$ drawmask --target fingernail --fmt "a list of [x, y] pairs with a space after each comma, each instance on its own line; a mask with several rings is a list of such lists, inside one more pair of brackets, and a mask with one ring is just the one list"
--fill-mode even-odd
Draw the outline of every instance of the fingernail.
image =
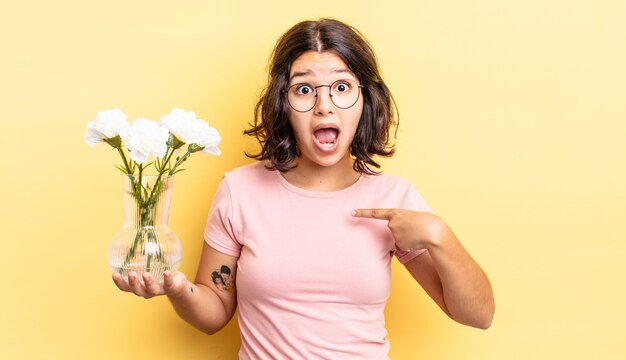
[[356, 210], [352, 210], [351, 213], [352, 216], [356, 216], [357, 213]]

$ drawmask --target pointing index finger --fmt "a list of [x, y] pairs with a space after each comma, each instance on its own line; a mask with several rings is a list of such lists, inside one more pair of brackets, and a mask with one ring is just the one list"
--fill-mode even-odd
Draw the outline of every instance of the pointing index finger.
[[390, 220], [392, 213], [392, 209], [381, 209], [356, 209], [352, 211], [352, 216], [356, 217], [367, 218], [371, 218], [385, 220]]

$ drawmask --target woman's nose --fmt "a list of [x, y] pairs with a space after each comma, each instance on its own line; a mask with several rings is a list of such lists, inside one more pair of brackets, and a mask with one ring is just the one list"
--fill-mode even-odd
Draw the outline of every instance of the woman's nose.
[[317, 93], [317, 99], [315, 107], [315, 113], [320, 114], [332, 113], [334, 110], [334, 105], [331, 99], [332, 95], [330, 92], [330, 87], [321, 86], [316, 89]]

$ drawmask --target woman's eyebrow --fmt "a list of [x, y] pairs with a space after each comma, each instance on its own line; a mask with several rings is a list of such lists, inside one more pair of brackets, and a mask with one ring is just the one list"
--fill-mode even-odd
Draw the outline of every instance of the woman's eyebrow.
[[[290, 77], [289, 81], [291, 82], [294, 78], [299, 77], [307, 76], [312, 74], [312, 71], [308, 70], [304, 70], [302, 71], [295, 71]], [[331, 71], [331, 73], [342, 74], [346, 73], [352, 76], [354, 76], [352, 72], [347, 68], [339, 68]]]
[[310, 70], [307, 70], [303, 71], [297, 71], [293, 73], [290, 77], [290, 81], [297, 77], [300, 77], [310, 75], [312, 72]]

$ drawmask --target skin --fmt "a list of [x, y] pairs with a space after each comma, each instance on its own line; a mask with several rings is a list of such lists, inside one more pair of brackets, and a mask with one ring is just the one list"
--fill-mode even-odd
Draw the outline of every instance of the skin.
[[448, 225], [440, 218], [433, 214], [400, 209], [357, 209], [352, 212], [352, 216], [372, 219], [386, 222], [399, 248], [406, 251], [418, 249], [427, 249], [428, 251], [404, 264], [413, 277], [448, 316], [457, 322], [477, 328], [486, 329], [490, 327], [495, 309], [493, 294], [490, 282], [482, 270], [460, 243]]
[[[301, 155], [297, 160], [297, 167], [283, 174], [286, 180], [297, 186], [308, 190], [319, 191], [335, 191], [346, 187], [354, 183], [361, 175], [353, 170], [350, 154], [350, 145], [354, 137], [363, 109], [363, 96], [351, 107], [347, 109], [337, 108], [330, 100], [328, 87], [319, 87], [318, 92], [318, 97], [315, 107], [310, 111], [302, 113], [291, 110], [289, 117]], [[354, 74], [350, 72], [347, 66], [338, 56], [331, 52], [319, 52], [307, 51], [293, 62], [290, 75], [290, 85], [296, 83], [308, 83], [314, 85], [330, 84], [337, 80], [348, 79], [354, 80], [360, 83]], [[333, 127], [339, 130], [337, 147], [332, 152], [322, 151], [316, 144], [314, 130], [320, 127]]]
[[[485, 274], [460, 243], [448, 225], [436, 215], [401, 209], [354, 209], [351, 216], [386, 222], [399, 248], [403, 250], [428, 249], [428, 251], [404, 264], [413, 277], [448, 316], [462, 324], [485, 329], [490, 326], [494, 312], [494, 302], [491, 286]], [[302, 113], [291, 110], [290, 119], [301, 154], [297, 161], [297, 167], [283, 174], [284, 178], [295, 186], [314, 191], [336, 191], [352, 185], [361, 175], [353, 170], [353, 161], [350, 157], [350, 146], [363, 110], [363, 100], [362, 95], [353, 107], [339, 110], [330, 100], [327, 87], [320, 87], [318, 91], [318, 101], [310, 112]], [[236, 308], [236, 289], [226, 290], [218, 288], [212, 281], [210, 273], [226, 264], [232, 271], [230, 280], [234, 285], [237, 272], [237, 258], [220, 253], [205, 243], [195, 281], [191, 282], [180, 272], [175, 273], [165, 272], [163, 284], [157, 284], [150, 274], [143, 274], [143, 284], [134, 273], [129, 274], [127, 283], [118, 273], [113, 273], [113, 280], [119, 289], [146, 298], [163, 295], [168, 297], [177, 313], [185, 320], [210, 335], [225, 326], [232, 317]], [[331, 52], [316, 52], [310, 51], [303, 54], [292, 63], [290, 84], [305, 82], [315, 86], [329, 84], [340, 79], [358, 80], [339, 57]], [[314, 130], [320, 126], [337, 128], [339, 132], [337, 144], [330, 149], [320, 148], [315, 139]]]

